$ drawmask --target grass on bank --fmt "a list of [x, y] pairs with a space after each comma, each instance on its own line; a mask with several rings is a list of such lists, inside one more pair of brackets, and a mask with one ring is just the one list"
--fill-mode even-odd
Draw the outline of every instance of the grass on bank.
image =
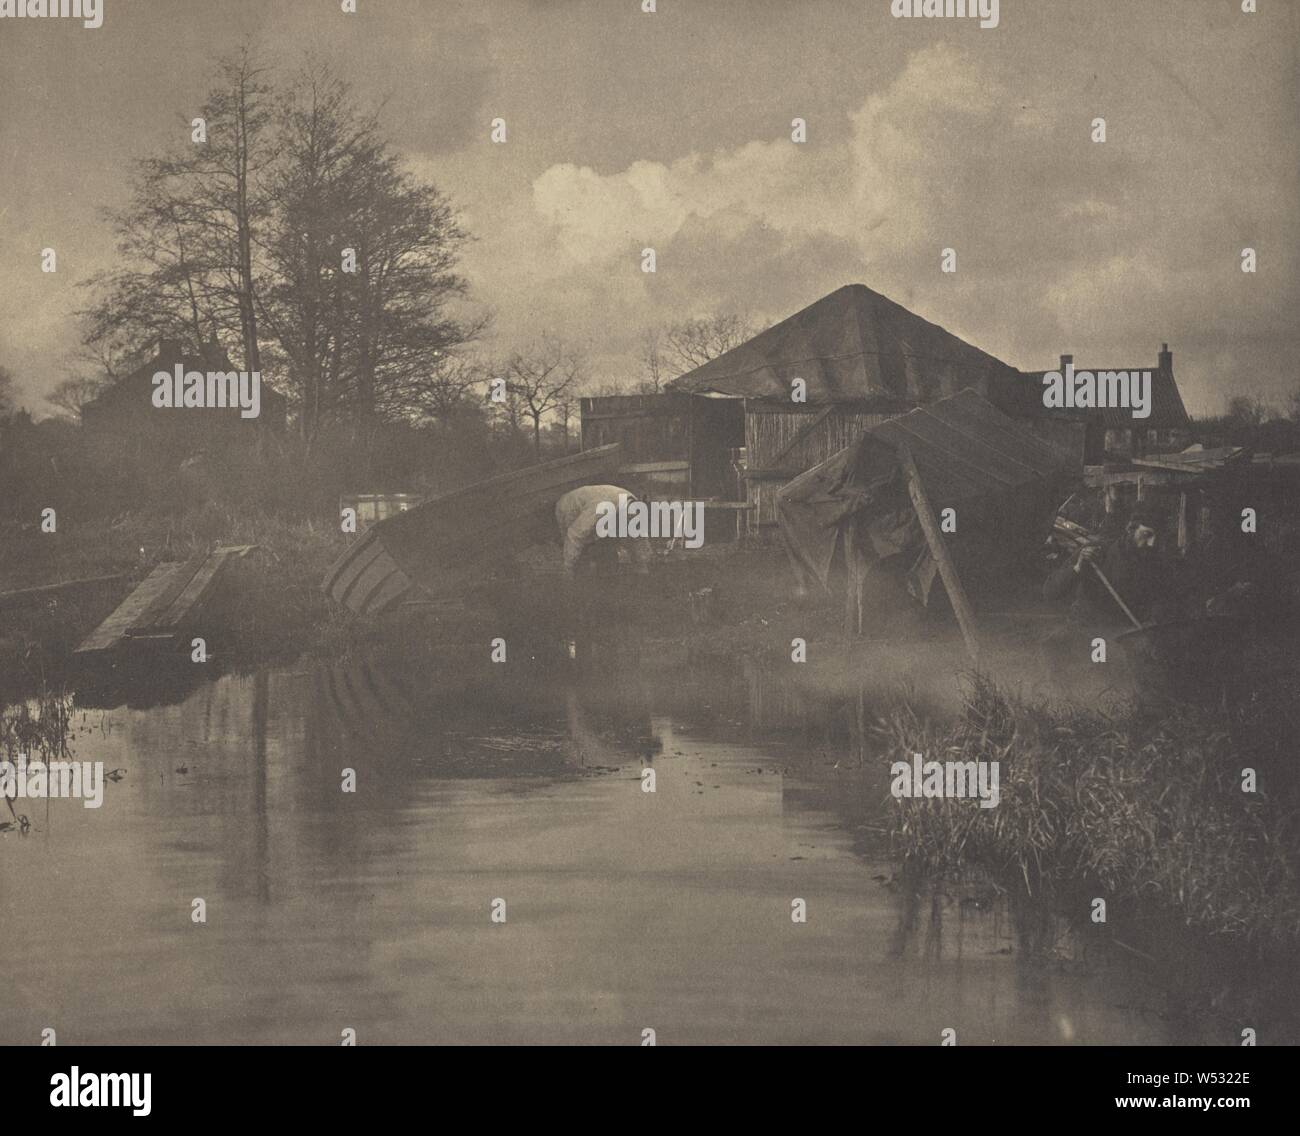
[[1008, 881], [1017, 879], [1038, 896], [1074, 894], [1082, 881], [1113, 904], [1147, 905], [1176, 913], [1191, 928], [1272, 951], [1293, 951], [1300, 938], [1300, 898], [1297, 894], [1298, 835], [1293, 769], [1257, 769], [1260, 792], [1242, 791], [1242, 770], [1253, 762], [1237, 754], [1217, 709], [1186, 705], [1145, 708], [1130, 702], [1106, 712], [1015, 698], [980, 676], [969, 680], [963, 714], [953, 722], [926, 722], [901, 703], [890, 711], [881, 727], [894, 761], [921, 752], [927, 760], [999, 761], [1001, 801], [987, 810], [968, 800], [914, 798], [895, 802], [892, 838], [909, 864], [928, 872], [949, 872], [973, 863]]

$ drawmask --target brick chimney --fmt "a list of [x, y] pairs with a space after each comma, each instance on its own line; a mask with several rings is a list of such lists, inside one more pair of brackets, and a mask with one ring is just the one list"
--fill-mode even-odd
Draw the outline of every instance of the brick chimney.
[[1059, 368], [1061, 373], [1064, 374], [1067, 364], [1073, 364], [1073, 354], [1062, 354], [1060, 357], [1060, 363]]
[[1162, 347], [1159, 356], [1158, 369], [1162, 372], [1168, 374], [1172, 374], [1172, 354], [1167, 343], [1162, 343]]

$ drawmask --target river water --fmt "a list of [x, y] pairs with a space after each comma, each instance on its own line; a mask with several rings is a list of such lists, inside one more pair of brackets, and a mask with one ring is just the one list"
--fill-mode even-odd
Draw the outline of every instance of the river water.
[[[358, 1043], [642, 1043], [652, 1029], [657, 1043], [937, 1043], [952, 1029], [959, 1044], [1160, 1043], [1192, 1039], [1169, 1024], [1166, 998], [1140, 960], [1082, 949], [1068, 929], [1031, 948], [1006, 900], [979, 886], [916, 890], [899, 882], [885, 843], [888, 763], [852, 725], [852, 706], [809, 704], [748, 663], [592, 654], [566, 643], [499, 666], [386, 658], [221, 677], [156, 706], [140, 692], [82, 699], [71, 715], [71, 755], [124, 770], [97, 810], [72, 800], [23, 803], [33, 828], [0, 834], [0, 948], [7, 963], [0, 1043], [36, 1043], [51, 1028], [60, 1043], [337, 1043], [353, 1029]], [[355, 792], [341, 791], [346, 769], [355, 771]], [[802, 899], [807, 921], [791, 919]]]

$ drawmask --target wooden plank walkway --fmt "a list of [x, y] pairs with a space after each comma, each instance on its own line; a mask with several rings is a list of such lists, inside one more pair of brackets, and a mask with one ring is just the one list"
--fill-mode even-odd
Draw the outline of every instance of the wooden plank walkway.
[[107, 650], [123, 641], [129, 629], [147, 609], [154, 600], [164, 592], [176, 571], [185, 566], [174, 562], [166, 562], [156, 566], [149, 575], [104, 622], [82, 641], [75, 653], [79, 654]]
[[169, 562], [157, 565], [148, 576], [105, 621], [77, 647], [76, 655], [114, 649], [132, 640], [169, 638], [179, 633], [210, 598], [225, 567], [231, 559], [241, 558], [255, 546], [221, 546], [197, 555], [186, 562]]

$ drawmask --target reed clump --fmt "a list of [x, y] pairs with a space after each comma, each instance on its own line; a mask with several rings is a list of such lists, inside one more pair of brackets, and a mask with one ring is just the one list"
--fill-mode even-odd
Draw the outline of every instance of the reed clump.
[[1005, 879], [1020, 879], [1030, 893], [1049, 898], [1087, 886], [1097, 895], [1176, 913], [1190, 928], [1267, 949], [1293, 950], [1300, 937], [1300, 900], [1296, 889], [1300, 847], [1293, 769], [1257, 770], [1257, 792], [1243, 792], [1243, 770], [1253, 764], [1250, 756], [1237, 753], [1221, 713], [1207, 706], [1121, 704], [1104, 712], [1010, 695], [982, 676], [967, 680], [962, 714], [945, 724], [924, 720], [902, 704], [885, 713], [879, 728], [894, 761], [922, 752], [927, 760], [999, 761], [1000, 804], [985, 810], [969, 799], [919, 798], [891, 801], [892, 840], [909, 865], [938, 874], [976, 864]]

